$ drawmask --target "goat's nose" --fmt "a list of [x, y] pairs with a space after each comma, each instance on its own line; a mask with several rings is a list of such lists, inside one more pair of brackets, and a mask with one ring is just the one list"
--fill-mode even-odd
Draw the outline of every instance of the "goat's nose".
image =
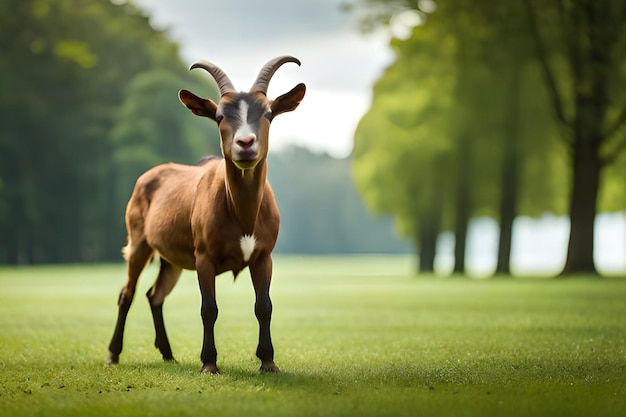
[[243, 137], [237, 138], [236, 140], [236, 144], [242, 148], [246, 149], [252, 146], [256, 138], [255, 134], [250, 134], [250, 135]]

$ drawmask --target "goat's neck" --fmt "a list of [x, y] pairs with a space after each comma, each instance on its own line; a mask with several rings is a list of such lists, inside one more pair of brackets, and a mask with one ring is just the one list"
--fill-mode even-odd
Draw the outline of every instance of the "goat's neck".
[[266, 159], [262, 159], [253, 169], [242, 170], [235, 166], [233, 162], [228, 160], [226, 162], [226, 188], [230, 207], [233, 211], [241, 226], [244, 234], [252, 235], [263, 197], [263, 193], [266, 181], [267, 171]]

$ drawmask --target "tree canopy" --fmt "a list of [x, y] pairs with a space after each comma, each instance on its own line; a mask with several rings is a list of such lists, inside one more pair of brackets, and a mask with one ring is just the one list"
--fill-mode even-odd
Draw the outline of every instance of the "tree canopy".
[[[393, 39], [391, 45], [397, 57], [374, 87], [374, 100], [368, 113], [363, 117], [355, 135], [355, 176], [366, 201], [379, 211], [392, 213], [417, 245], [421, 256], [434, 257], [434, 250], [424, 252], [424, 245], [433, 247], [438, 231], [453, 228], [457, 238], [457, 259], [463, 255], [467, 221], [471, 216], [488, 215], [500, 220], [503, 272], [507, 272], [513, 219], [520, 214], [537, 215], [547, 211], [571, 215], [570, 258], [589, 259], [593, 254], [593, 226], [599, 185], [592, 170], [618, 159], [625, 139], [623, 102], [617, 87], [624, 84], [625, 41], [624, 6], [615, 2], [559, 1], [546, 4], [525, 0], [495, 3], [486, 1], [446, 0], [410, 2], [387, 0], [364, 0], [367, 22], [388, 22], [408, 8], [416, 11], [420, 17], [407, 39]], [[620, 209], [614, 192], [624, 187], [615, 168], [603, 175], [613, 191], [603, 193], [604, 208]], [[565, 272], [590, 272], [587, 260], [568, 265]], [[583, 150], [579, 141], [598, 144], [598, 148]], [[604, 122], [597, 130], [592, 120]]]
[[152, 28], [147, 17], [131, 3], [115, 4], [107, 0], [37, 0], [31, 1], [7, 0], [0, 5], [0, 49], [4, 52], [0, 67], [0, 213], [0, 262], [16, 263], [89, 261], [119, 258], [120, 243], [124, 240], [123, 208], [139, 170], [155, 163], [168, 161], [195, 162], [201, 148], [201, 154], [218, 150], [217, 132], [213, 126], [199, 124], [183, 111], [175, 111], [177, 90], [182, 86], [197, 86], [208, 93], [214, 91], [213, 86], [190, 75], [179, 57], [177, 45], [168, 40], [167, 34]]

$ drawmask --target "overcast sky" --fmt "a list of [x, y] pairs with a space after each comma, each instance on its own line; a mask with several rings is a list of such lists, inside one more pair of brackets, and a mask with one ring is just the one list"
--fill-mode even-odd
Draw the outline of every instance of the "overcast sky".
[[277, 149], [289, 143], [295, 143], [339, 157], [347, 156], [352, 149], [354, 130], [360, 118], [369, 108], [373, 84], [392, 61], [392, 54], [388, 47], [388, 35], [382, 31], [369, 35], [360, 34], [356, 17], [343, 11], [340, 6], [344, 0], [218, 0], [133, 0], [149, 15], [154, 26], [167, 29], [172, 39], [180, 45], [183, 59], [190, 64], [201, 59], [209, 60], [222, 68], [229, 76], [237, 89], [248, 90], [262, 65], [275, 56], [290, 54], [301, 60], [302, 67], [286, 63], [273, 77], [268, 93], [271, 98], [286, 92], [300, 82], [307, 84], [307, 93], [301, 105], [295, 112], [282, 115], [273, 122], [270, 136], [273, 149]]

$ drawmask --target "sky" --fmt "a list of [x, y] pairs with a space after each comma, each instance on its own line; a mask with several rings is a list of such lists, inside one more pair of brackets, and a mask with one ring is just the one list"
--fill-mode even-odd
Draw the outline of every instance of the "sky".
[[171, 39], [180, 45], [182, 59], [190, 64], [202, 59], [213, 62], [225, 71], [238, 90], [248, 90], [261, 67], [272, 58], [282, 55], [293, 55], [303, 63], [301, 67], [288, 62], [272, 77], [267, 96], [273, 98], [286, 92], [302, 81], [307, 85], [307, 93], [299, 108], [294, 112], [282, 115], [273, 121], [270, 136], [272, 149], [279, 149], [290, 144], [305, 146], [314, 151], [324, 151], [335, 157], [347, 157], [353, 148], [353, 135], [359, 120], [370, 107], [373, 85], [393, 59], [387, 31], [382, 29], [370, 34], [360, 33], [357, 15], [343, 11], [341, 5], [346, 0], [227, 0], [132, 0], [149, 16], [154, 27], [167, 30]]

